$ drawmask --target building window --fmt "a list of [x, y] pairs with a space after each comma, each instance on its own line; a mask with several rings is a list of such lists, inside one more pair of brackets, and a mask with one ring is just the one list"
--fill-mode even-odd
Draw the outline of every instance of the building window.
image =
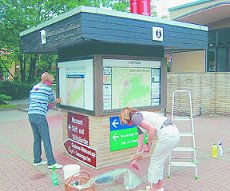
[[208, 40], [209, 46], [212, 46], [217, 45], [217, 32], [215, 31], [210, 31], [208, 35]]
[[217, 58], [218, 72], [225, 72], [226, 70], [226, 48], [218, 48], [217, 51]]
[[210, 72], [229, 72], [230, 70], [230, 37], [229, 32], [230, 34], [230, 29], [220, 29], [222, 30], [217, 30], [209, 31], [209, 46], [207, 58], [207, 71]]
[[219, 47], [220, 45], [225, 46], [230, 46], [230, 34], [229, 36], [230, 32], [230, 29], [224, 29], [226, 30], [222, 30], [218, 31], [218, 43]]
[[227, 64], [228, 62], [227, 67], [227, 71], [230, 72], [230, 47], [228, 50], [227, 59], [228, 61]]

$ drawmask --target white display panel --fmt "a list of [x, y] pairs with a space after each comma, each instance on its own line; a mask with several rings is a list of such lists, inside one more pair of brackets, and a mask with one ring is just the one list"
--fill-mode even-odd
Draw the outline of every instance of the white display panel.
[[160, 106], [160, 76], [161, 72], [160, 65], [160, 61], [155, 61], [133, 60], [103, 59], [103, 110], [108, 110], [119, 109], [127, 106], [131, 107]]
[[90, 59], [86, 60], [82, 60], [74, 61], [62, 62], [58, 63], [59, 73], [59, 88], [60, 96], [62, 100], [61, 105], [75, 107], [93, 111], [94, 109], [94, 102], [93, 104], [94, 93], [93, 88], [94, 90], [93, 83], [93, 59]]

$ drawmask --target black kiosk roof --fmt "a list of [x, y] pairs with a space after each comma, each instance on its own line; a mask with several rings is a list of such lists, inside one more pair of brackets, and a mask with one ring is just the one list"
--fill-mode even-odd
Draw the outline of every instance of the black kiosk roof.
[[[81, 6], [68, 12], [43, 23], [33, 28], [27, 30], [20, 33], [22, 51], [25, 53], [56, 53], [61, 49], [68, 47], [75, 46], [79, 47], [85, 44], [100, 44], [107, 43], [120, 46], [127, 45], [145, 47], [163, 47], [164, 51], [176, 52], [183, 51], [207, 49], [208, 43], [208, 27], [169, 20], [160, 19], [148, 16], [134, 14], [89, 7], [83, 7]], [[160, 28], [162, 33], [163, 38], [160, 40], [154, 40], [155, 30], [154, 28]], [[45, 42], [42, 42], [41, 34], [45, 35]]]

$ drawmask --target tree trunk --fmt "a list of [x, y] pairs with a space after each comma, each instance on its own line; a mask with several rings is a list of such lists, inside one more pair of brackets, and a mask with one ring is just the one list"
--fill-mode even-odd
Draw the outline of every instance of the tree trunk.
[[25, 61], [25, 54], [24, 56], [20, 50], [19, 57], [20, 65], [20, 69], [21, 81], [24, 82], [26, 81], [25, 70], [26, 70]]
[[31, 55], [30, 58], [29, 73], [27, 82], [28, 81], [29, 82], [33, 82], [35, 80], [34, 76], [35, 78], [36, 65], [38, 58], [38, 54], [33, 54], [35, 55]]

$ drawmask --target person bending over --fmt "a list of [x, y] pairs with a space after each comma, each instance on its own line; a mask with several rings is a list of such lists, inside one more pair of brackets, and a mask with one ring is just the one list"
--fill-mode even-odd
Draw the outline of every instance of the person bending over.
[[[138, 132], [138, 144], [136, 152], [140, 152], [143, 151], [148, 153], [150, 151], [151, 147], [154, 137], [157, 138], [154, 149], [151, 156], [150, 160], [150, 164], [148, 170], [148, 180], [151, 184], [151, 191], [163, 191], [164, 189], [162, 186], [163, 175], [164, 169], [164, 164], [168, 157], [169, 157], [170, 153], [175, 146], [180, 140], [180, 136], [179, 132], [177, 128], [171, 121], [171, 120], [157, 113], [148, 111], [139, 111], [136, 109], [128, 107], [124, 107], [121, 111], [119, 116], [122, 124], [134, 125], [137, 126]], [[138, 169], [137, 159], [133, 159], [130, 166], [131, 167]], [[148, 134], [148, 139], [146, 144], [144, 146], [144, 134]]]

